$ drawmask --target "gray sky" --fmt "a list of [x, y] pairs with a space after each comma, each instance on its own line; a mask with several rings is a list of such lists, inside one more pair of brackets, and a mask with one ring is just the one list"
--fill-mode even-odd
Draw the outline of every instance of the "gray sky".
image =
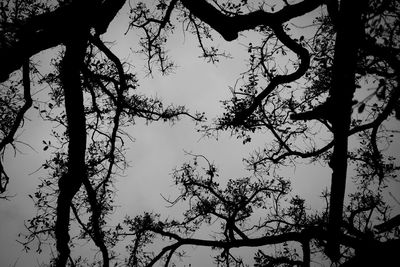
[[[245, 145], [235, 137], [230, 137], [228, 133], [223, 133], [218, 140], [205, 138], [195, 131], [194, 124], [190, 119], [184, 118], [173, 126], [168, 123], [154, 123], [146, 126], [143, 121], [138, 121], [136, 125], [128, 129], [137, 142], [127, 144], [128, 150], [126, 156], [131, 166], [116, 183], [118, 193], [116, 205], [122, 205], [116, 213], [121, 219], [126, 214], [133, 216], [145, 210], [173, 214], [180, 211], [168, 210], [160, 194], [173, 197], [174, 190], [170, 174], [174, 168], [191, 158], [184, 155], [184, 151], [205, 155], [219, 167], [222, 179], [238, 178], [250, 173], [246, 173], [241, 159], [266, 141], [264, 136], [259, 136], [255, 142]], [[220, 40], [221, 44], [234, 58], [223, 60], [219, 64], [213, 65], [198, 58], [200, 51], [192, 35], [183, 36], [179, 30], [169, 41], [170, 55], [178, 66], [176, 72], [167, 76], [161, 76], [156, 72], [153, 78], [145, 77], [143, 59], [139, 55], [130, 53], [130, 48], [136, 51], [137, 33], [131, 32], [125, 36], [127, 17], [122, 10], [119, 17], [112, 23], [104, 40], [117, 41], [111, 49], [121, 58], [127, 58], [136, 67], [132, 70], [138, 73], [141, 92], [162, 98], [165, 104], [185, 105], [191, 112], [204, 111], [210, 120], [223, 111], [220, 101], [230, 98], [229, 86], [233, 86], [240, 73], [246, 70], [246, 49], [244, 45], [250, 41], [245, 35], [236, 42], [228, 43]], [[28, 113], [24, 129], [20, 131], [19, 140], [28, 143], [33, 149], [21, 144], [17, 147], [23, 152], [15, 155], [10, 150], [5, 160], [7, 170], [12, 178], [9, 188], [10, 195], [16, 195], [8, 201], [0, 201], [0, 214], [5, 215], [0, 217], [0, 236], [1, 246], [0, 266], [27, 266], [44, 261], [47, 257], [46, 252], [41, 255], [22, 252], [22, 246], [16, 241], [18, 233], [25, 232], [23, 222], [31, 218], [36, 213], [28, 194], [33, 194], [38, 183], [38, 177], [45, 176], [45, 172], [41, 171], [35, 172], [48, 157], [49, 153], [42, 151], [42, 140], [49, 140], [49, 126], [40, 120], [35, 109]], [[42, 68], [46, 69], [51, 52], [43, 52], [34, 58], [39, 61]], [[321, 181], [328, 181], [325, 174], [323, 179], [318, 177], [319, 182], [310, 184], [315, 188], [315, 193], [312, 197], [317, 199], [320, 193]], [[207, 255], [209, 249], [195, 249], [194, 255]], [[46, 94], [45, 90], [38, 93], [37, 98]], [[319, 176], [317, 171], [313, 176]], [[34, 88], [39, 91], [43, 88]], [[296, 173], [301, 172], [300, 167]]]
[[[254, 142], [244, 145], [238, 140], [227, 133], [222, 134], [218, 140], [204, 138], [195, 131], [194, 124], [189, 118], [184, 118], [173, 126], [167, 123], [154, 123], [147, 126], [141, 121], [127, 130], [137, 141], [133, 143], [127, 143], [128, 150], [126, 156], [131, 166], [116, 183], [117, 193], [117, 205], [122, 205], [114, 215], [121, 218], [126, 214], [133, 216], [145, 210], [170, 214], [178, 214], [179, 210], [168, 210], [160, 194], [173, 196], [175, 191], [170, 174], [174, 168], [191, 158], [185, 156], [184, 150], [206, 156], [220, 168], [222, 179], [239, 177], [250, 175], [245, 170], [241, 159], [268, 140], [262, 135], [257, 136]], [[163, 99], [165, 104], [172, 103], [186, 106], [191, 112], [204, 111], [210, 120], [222, 112], [220, 101], [230, 97], [229, 86], [233, 86], [238, 75], [246, 68], [246, 48], [241, 44], [247, 44], [250, 40], [243, 37], [232, 43], [220, 42], [232, 55], [234, 59], [227, 59], [216, 65], [209, 64], [198, 58], [200, 51], [193, 37], [188, 34], [184, 37], [178, 28], [177, 34], [170, 39], [170, 55], [179, 67], [174, 74], [164, 77], [156, 73], [153, 78], [145, 77], [143, 70], [145, 63], [139, 55], [130, 54], [128, 59], [136, 67], [133, 71], [138, 73], [141, 92], [150, 95], [156, 95]], [[38, 183], [38, 177], [46, 175], [43, 171], [35, 172], [50, 154], [42, 151], [42, 140], [49, 138], [49, 126], [39, 119], [35, 109], [28, 113], [24, 129], [19, 131], [20, 135], [19, 140], [29, 143], [33, 149], [21, 144], [17, 146], [22, 152], [15, 155], [9, 150], [5, 159], [7, 171], [12, 179], [9, 186], [9, 195], [16, 195], [8, 201], [0, 201], [0, 266], [22, 266], [37, 266], [39, 262], [46, 261], [47, 254], [40, 256], [35, 253], [27, 254], [21, 251], [22, 246], [16, 242], [18, 233], [25, 232], [23, 222], [32, 217], [35, 212], [32, 202], [27, 195], [33, 193]], [[319, 198], [322, 189], [330, 186], [330, 169], [318, 166], [299, 166], [295, 169], [288, 169], [286, 174], [292, 177], [293, 187], [318, 208], [323, 204]], [[121, 11], [120, 16], [112, 24], [104, 40], [117, 41], [112, 50], [122, 58], [126, 58], [131, 49], [136, 50], [137, 33], [131, 32], [124, 36], [127, 25], [125, 11]], [[42, 53], [34, 58], [40, 61], [44, 69], [48, 63], [48, 53]], [[193, 255], [207, 255], [210, 250], [196, 249]], [[39, 95], [47, 93], [43, 91]]]

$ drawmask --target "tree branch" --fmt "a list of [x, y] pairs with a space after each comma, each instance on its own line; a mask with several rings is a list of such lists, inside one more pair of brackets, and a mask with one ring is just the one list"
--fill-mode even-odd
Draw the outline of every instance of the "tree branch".
[[[29, 59], [24, 61], [22, 68], [22, 79], [24, 95], [24, 105], [20, 108], [8, 134], [4, 138], [0, 143], [0, 153], [4, 152], [6, 146], [14, 141], [14, 137], [18, 129], [21, 125], [25, 114], [29, 109], [32, 105], [33, 102], [31, 96], [30, 79], [29, 70], [30, 72], [29, 63]], [[9, 178], [5, 171], [3, 166], [2, 159], [0, 159], [0, 194], [5, 192], [8, 184]], [[0, 64], [1, 65], [8, 65], [6, 64]]]
[[234, 40], [238, 37], [238, 33], [242, 31], [253, 29], [261, 25], [277, 25], [288, 21], [294, 18], [305, 14], [315, 9], [319, 6], [323, 4], [323, 1], [317, 0], [305, 0], [293, 5], [287, 5], [279, 11], [274, 13], [270, 13], [260, 10], [243, 15], [228, 16], [217, 9], [206, 1], [204, 0], [181, 0], [181, 3], [195, 16], [209, 25], [215, 30], [220, 33], [225, 40], [230, 41]]

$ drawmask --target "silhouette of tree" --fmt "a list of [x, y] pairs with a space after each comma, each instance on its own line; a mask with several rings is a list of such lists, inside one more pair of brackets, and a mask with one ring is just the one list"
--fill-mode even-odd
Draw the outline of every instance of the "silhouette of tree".
[[[174, 171], [173, 178], [182, 193], [170, 204], [187, 203], [188, 208], [182, 221], [161, 218], [158, 214], [146, 213], [126, 220], [114, 230], [106, 230], [106, 215], [112, 211], [112, 180], [118, 169], [124, 167], [122, 128], [140, 116], [148, 120], [173, 119], [180, 115], [189, 115], [183, 107], [164, 108], [159, 100], [138, 95], [133, 91], [137, 85], [136, 77], [129, 73], [128, 65], [120, 61], [107, 47], [100, 38], [124, 4], [124, 0], [59, 1], [52, 6], [31, 0], [19, 2], [6, 1], [2, 6], [0, 61], [0, 80], [8, 88], [2, 95], [2, 114], [0, 151], [13, 144], [15, 134], [32, 102], [30, 95], [30, 58], [39, 52], [61, 44], [64, 49], [52, 72], [40, 80], [51, 85], [51, 101], [42, 113], [45, 118], [65, 126], [65, 134], [53, 133], [59, 140], [59, 147], [45, 141], [45, 148], [54, 148], [54, 157], [43, 165], [50, 170], [50, 177], [44, 179], [39, 191], [32, 197], [40, 211], [28, 224], [27, 245], [35, 238], [44, 243], [46, 235], [55, 238], [58, 254], [53, 263], [58, 266], [86, 264], [71, 258], [69, 227], [71, 210], [82, 231], [80, 238], [92, 239], [102, 255], [99, 265], [109, 266], [114, 256], [110, 248], [122, 239], [133, 237], [126, 264], [130, 266], [153, 265], [162, 260], [167, 267], [174, 256], [182, 256], [181, 247], [189, 245], [215, 248], [223, 251], [216, 258], [217, 264], [243, 266], [243, 262], [231, 249], [241, 247], [260, 247], [254, 258], [258, 266], [307, 266], [318, 257], [328, 256], [330, 261], [347, 266], [389, 262], [395, 258], [395, 248], [399, 246], [399, 223], [385, 188], [396, 179], [396, 160], [384, 151], [397, 133], [387, 125], [400, 116], [399, 63], [399, 22], [400, 4], [395, 1], [365, 0], [359, 2], [328, 0], [278, 1], [271, 3], [252, 1], [160, 0], [151, 7], [141, 2], [131, 6], [130, 29], [141, 29], [143, 33], [139, 46], [147, 58], [149, 73], [156, 67], [165, 74], [174, 66], [164, 48], [169, 35], [179, 23], [197, 37], [203, 57], [213, 63], [228, 54], [213, 46], [213, 30], [228, 41], [236, 40], [243, 31], [252, 31], [260, 38], [248, 44], [249, 68], [232, 89], [232, 98], [224, 103], [226, 111], [213, 125], [204, 128], [205, 135], [228, 129], [245, 142], [250, 142], [253, 134], [269, 131], [275, 139], [246, 159], [248, 167], [254, 171], [254, 176], [229, 180], [225, 187], [218, 184], [216, 167], [202, 156], [193, 155], [193, 161]], [[318, 161], [329, 166], [332, 172], [330, 193], [323, 193], [327, 208], [322, 212], [308, 212], [304, 198], [290, 195], [290, 180], [279, 175], [279, 169], [289, 165], [299, 164], [301, 160]], [[221, 223], [213, 240], [192, 237], [198, 230], [217, 221]], [[298, 29], [291, 21], [295, 18], [315, 16], [311, 32]], [[355, 191], [349, 194], [345, 205], [345, 192], [350, 165], [354, 170]], [[5, 193], [9, 179], [1, 163], [1, 193]], [[155, 242], [166, 242], [159, 253], [148, 251]], [[274, 255], [262, 250], [268, 245], [281, 245]], [[21, 83], [15, 71], [21, 68], [22, 72]], [[201, 114], [197, 114], [193, 119], [201, 121]], [[301, 246], [301, 256], [295, 249]], [[349, 146], [349, 138], [356, 140]]]
[[[9, 1], [2, 4], [2, 46], [0, 50], [0, 58], [3, 63], [0, 71], [1, 80], [5, 81], [4, 88], [10, 87], [2, 97], [2, 102], [12, 104], [2, 106], [5, 118], [2, 122], [2, 135], [1, 150], [3, 154], [7, 145], [13, 144], [16, 131], [21, 124], [24, 114], [32, 104], [30, 89], [31, 84], [29, 58], [39, 52], [57, 45], [63, 45], [64, 49], [58, 60], [54, 62], [55, 71], [41, 78], [40, 82], [49, 84], [51, 99], [46, 107], [41, 108], [40, 112], [46, 119], [65, 126], [65, 133], [53, 132], [59, 143], [55, 145], [44, 140], [45, 150], [52, 146], [54, 150], [54, 157], [42, 166], [50, 171], [50, 177], [43, 180], [38, 192], [31, 196], [39, 210], [38, 215], [29, 221], [27, 227], [30, 232], [27, 237], [26, 248], [36, 237], [39, 241], [38, 251], [41, 251], [41, 244], [48, 236], [55, 237], [58, 254], [54, 261], [55, 266], [66, 266], [69, 259], [71, 265], [76, 265], [70, 255], [70, 215], [71, 209], [82, 230], [82, 238], [91, 239], [102, 254], [102, 266], [109, 266], [111, 257], [109, 249], [110, 241], [104, 229], [106, 215], [113, 210], [112, 199], [113, 195], [112, 178], [118, 168], [124, 168], [123, 145], [122, 136], [126, 135], [121, 128], [125, 125], [134, 123], [134, 118], [143, 118], [149, 121], [162, 120], [174, 120], [180, 115], [187, 115], [196, 120], [201, 120], [201, 114], [192, 117], [182, 106], [164, 108], [160, 100], [148, 98], [135, 93], [137, 82], [135, 75], [129, 73], [128, 64], [121, 62], [103, 42], [99, 36], [105, 32], [109, 23], [126, 1], [116, 1], [60, 2], [55, 8], [36, 1]], [[24, 105], [19, 107], [21, 98], [17, 74], [11, 73], [23, 66], [22, 82]], [[5, 192], [9, 179], [1, 163], [1, 193]]]
[[[197, 156], [192, 164], [186, 164], [174, 174], [176, 184], [182, 188], [181, 194], [172, 204], [188, 201], [189, 208], [181, 222], [159, 219], [159, 215], [147, 213], [124, 222], [129, 230], [117, 229], [120, 236], [136, 235], [131, 250], [130, 264], [151, 266], [161, 260], [167, 266], [182, 246], [192, 245], [212, 247], [222, 251], [216, 262], [239, 266], [243, 264], [230, 250], [239, 247], [262, 247], [266, 245], [283, 244], [283, 249], [272, 256], [260, 251], [255, 258], [258, 266], [309, 266], [311, 261], [323, 252], [332, 262], [346, 266], [384, 264], [395, 260], [395, 247], [399, 245], [396, 204], [392, 205], [386, 187], [394, 181], [398, 168], [392, 155], [384, 153], [397, 132], [389, 128], [390, 122], [399, 117], [399, 22], [400, 5], [392, 1], [363, 1], [356, 4], [349, 1], [301, 1], [293, 4], [286, 1], [270, 6], [264, 2], [256, 4], [245, 1], [181, 1], [162, 6], [166, 17], [159, 16], [159, 10], [152, 11], [141, 3], [132, 10], [135, 15], [132, 25], [143, 28], [145, 35], [141, 42], [147, 54], [150, 68], [155, 63], [167, 66], [163, 43], [171, 26], [165, 26], [173, 4], [183, 13], [181, 22], [198, 37], [203, 56], [213, 62], [225, 54], [212, 47], [206, 47], [205, 42], [212, 39], [210, 28], [216, 31], [227, 41], [235, 40], [242, 31], [250, 30], [259, 35], [261, 41], [248, 43], [249, 69], [235, 85], [231, 100], [224, 102], [226, 111], [213, 126], [204, 128], [207, 135], [214, 130], [230, 130], [245, 142], [250, 142], [253, 133], [264, 133], [267, 129], [275, 139], [265, 147], [255, 152], [247, 161], [249, 168], [254, 170], [254, 177], [230, 180], [225, 187], [220, 187], [215, 177], [215, 167], [207, 161], [203, 174], [197, 172]], [[285, 166], [298, 164], [305, 159], [327, 163], [332, 171], [330, 192], [323, 195], [327, 200], [326, 212], [308, 213], [302, 199], [296, 196], [283, 205], [289, 190], [288, 182], [276, 173]], [[312, 33], [296, 29], [296, 25], [287, 22], [321, 8], [322, 12], [315, 19]], [[211, 225], [221, 221], [221, 226], [213, 240], [191, 238], [196, 230], [208, 225], [215, 231]], [[144, 247], [153, 243], [156, 236], [169, 241], [158, 254], [150, 257]], [[350, 170], [354, 174], [355, 193], [349, 193], [345, 207], [345, 192]], [[290, 242], [300, 244], [303, 251], [302, 257], [286, 245]], [[253, 214], [259, 214], [263, 215], [251, 220]]]

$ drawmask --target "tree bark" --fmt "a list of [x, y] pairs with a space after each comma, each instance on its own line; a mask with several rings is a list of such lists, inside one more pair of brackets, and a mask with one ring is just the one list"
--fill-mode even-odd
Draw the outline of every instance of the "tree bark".
[[67, 132], [69, 140], [68, 147], [68, 155], [67, 172], [59, 180], [59, 194], [57, 202], [57, 216], [55, 228], [55, 232], [58, 254], [56, 265], [58, 267], [65, 266], [70, 254], [69, 243], [70, 238], [69, 234], [70, 210], [72, 199], [79, 189], [86, 174], [85, 167], [86, 135], [86, 127], [84, 110], [83, 93], [81, 86], [80, 75], [80, 69], [84, 59], [87, 45], [87, 38], [88, 30], [78, 30], [72, 38], [66, 43], [66, 51], [62, 62], [61, 79], [65, 97], [65, 108], [67, 119]]
[[333, 74], [331, 82], [330, 94], [331, 108], [335, 110], [331, 119], [333, 132], [334, 143], [334, 147], [330, 162], [332, 172], [330, 198], [330, 203], [328, 229], [329, 234], [327, 244], [326, 253], [333, 261], [337, 261], [340, 256], [340, 248], [338, 239], [342, 222], [347, 170], [348, 136], [350, 126], [352, 110], [352, 100], [355, 90], [355, 74], [357, 59], [357, 54], [362, 34], [362, 21], [361, 17], [363, 8], [367, 2], [366, 0], [356, 2], [348, 1], [341, 1], [336, 26], [337, 31], [333, 67]]

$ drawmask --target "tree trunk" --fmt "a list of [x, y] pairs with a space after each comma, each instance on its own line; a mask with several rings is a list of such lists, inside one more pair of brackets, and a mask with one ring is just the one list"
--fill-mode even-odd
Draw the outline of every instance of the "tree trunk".
[[339, 9], [336, 27], [337, 31], [333, 67], [333, 74], [331, 82], [330, 97], [332, 112], [330, 113], [334, 114], [331, 119], [333, 132], [334, 144], [333, 153], [331, 157], [330, 165], [332, 169], [332, 175], [330, 197], [330, 204], [328, 230], [329, 236], [326, 250], [327, 254], [333, 261], [337, 261], [340, 256], [340, 248], [338, 239], [342, 222], [342, 217], [346, 183], [348, 143], [348, 134], [350, 127], [352, 108], [352, 100], [355, 89], [355, 73], [357, 61], [357, 53], [362, 34], [362, 25], [361, 16], [363, 7], [367, 1], [365, 0], [357, 2], [345, 0], [340, 2], [340, 9]]
[[68, 243], [70, 239], [69, 233], [70, 210], [72, 199], [79, 189], [86, 174], [85, 167], [86, 131], [83, 97], [83, 93], [80, 80], [80, 68], [83, 62], [87, 44], [87, 30], [78, 30], [75, 34], [66, 44], [66, 51], [62, 62], [61, 79], [65, 97], [65, 107], [67, 118], [67, 133], [69, 138], [68, 151], [68, 171], [59, 180], [59, 194], [57, 202], [57, 218], [55, 228], [55, 233], [57, 245], [58, 255], [56, 266], [58, 267], [65, 266], [70, 254], [70, 251]]

